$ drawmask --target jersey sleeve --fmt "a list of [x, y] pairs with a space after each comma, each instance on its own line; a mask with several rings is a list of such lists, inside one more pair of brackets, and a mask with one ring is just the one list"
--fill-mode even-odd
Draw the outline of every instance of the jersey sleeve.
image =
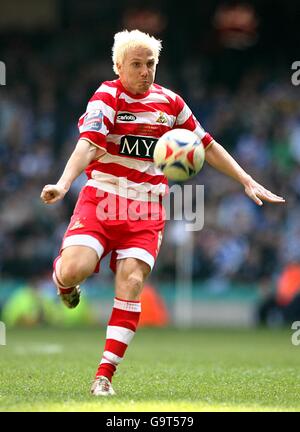
[[88, 104], [85, 113], [79, 118], [78, 125], [80, 137], [90, 142], [96, 146], [106, 151], [107, 144], [106, 143], [106, 137], [112, 129], [114, 124], [116, 111], [115, 109], [116, 103], [116, 89], [107, 85], [108, 84], [103, 83], [94, 94]]
[[188, 106], [181, 97], [177, 95], [176, 99], [177, 105], [177, 114], [175, 123], [174, 128], [181, 128], [190, 130], [196, 134], [201, 140], [205, 149], [207, 149], [209, 145], [213, 142], [213, 138], [210, 134], [205, 131]]

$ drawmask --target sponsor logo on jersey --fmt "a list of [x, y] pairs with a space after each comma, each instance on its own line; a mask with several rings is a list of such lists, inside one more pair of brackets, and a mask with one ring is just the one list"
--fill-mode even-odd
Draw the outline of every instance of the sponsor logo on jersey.
[[163, 124], [167, 123], [167, 119], [165, 114], [161, 111], [159, 113], [158, 119], [157, 117], [156, 123], [160, 123]]
[[69, 230], [70, 232], [70, 230], [74, 230], [79, 228], [83, 228], [84, 226], [85, 225], [81, 223], [80, 219], [77, 219], [73, 225]]
[[98, 131], [101, 129], [103, 121], [103, 114], [101, 110], [92, 110], [86, 115], [84, 119], [82, 132], [87, 131]]
[[121, 138], [120, 145], [119, 154], [138, 158], [142, 158], [153, 159], [153, 154], [156, 143], [158, 140], [157, 138], [145, 137], [134, 136], [126, 135]]
[[124, 112], [125, 113], [121, 113], [117, 115], [117, 119], [121, 121], [129, 122], [134, 121], [136, 120], [136, 116], [130, 113]]

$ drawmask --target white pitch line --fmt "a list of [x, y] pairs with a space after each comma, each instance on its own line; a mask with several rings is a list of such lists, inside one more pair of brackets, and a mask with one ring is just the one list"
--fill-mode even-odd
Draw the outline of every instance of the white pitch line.
[[58, 354], [62, 352], [63, 351], [63, 347], [62, 345], [54, 344], [34, 344], [30, 345], [25, 345], [17, 346], [14, 348], [14, 352], [19, 355], [34, 354], [47, 354], [45, 355], [54, 354]]

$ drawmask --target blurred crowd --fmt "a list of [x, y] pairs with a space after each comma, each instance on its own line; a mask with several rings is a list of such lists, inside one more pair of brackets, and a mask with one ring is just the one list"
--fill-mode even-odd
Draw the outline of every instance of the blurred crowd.
[[[183, 59], [174, 71], [164, 59], [158, 67], [157, 82], [181, 94], [206, 130], [230, 152], [247, 172], [273, 192], [286, 198], [286, 205], [272, 205], [267, 203], [260, 209], [244, 193], [240, 185], [206, 165], [196, 178], [188, 183], [205, 185], [205, 222], [202, 231], [193, 232], [194, 249], [192, 270], [194, 281], [206, 281], [212, 288], [225, 286], [228, 282], [251, 283], [270, 281], [288, 262], [300, 261], [300, 107], [299, 90], [291, 84], [289, 69], [270, 73], [269, 68], [258, 67], [243, 71], [234, 86], [206, 79], [201, 58]], [[43, 185], [57, 181], [78, 139], [77, 120], [84, 111], [89, 98], [103, 80], [115, 79], [111, 66], [110, 53], [87, 44], [72, 43], [72, 34], [62, 40], [54, 37], [47, 46], [47, 53], [28, 38], [17, 38], [9, 44], [4, 52], [7, 66], [7, 85], [0, 88], [0, 207], [0, 275], [5, 278], [28, 278], [38, 274], [43, 275], [51, 274], [52, 261], [56, 256], [80, 189], [85, 182], [84, 175], [75, 182], [63, 202], [47, 207], [39, 199]], [[174, 221], [169, 221], [160, 255], [154, 271], [155, 278], [164, 281], [174, 279], [176, 260], [176, 245], [183, 234]], [[168, 47], [164, 46], [163, 58], [168, 57]]]

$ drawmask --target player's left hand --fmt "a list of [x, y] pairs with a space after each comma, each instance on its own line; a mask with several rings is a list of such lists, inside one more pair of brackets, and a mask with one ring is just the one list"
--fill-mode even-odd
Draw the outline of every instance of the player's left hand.
[[245, 192], [257, 205], [261, 206], [263, 205], [263, 201], [265, 201], [273, 203], [284, 203], [285, 199], [282, 197], [278, 196], [265, 188], [253, 179], [251, 177], [244, 186], [245, 186]]

